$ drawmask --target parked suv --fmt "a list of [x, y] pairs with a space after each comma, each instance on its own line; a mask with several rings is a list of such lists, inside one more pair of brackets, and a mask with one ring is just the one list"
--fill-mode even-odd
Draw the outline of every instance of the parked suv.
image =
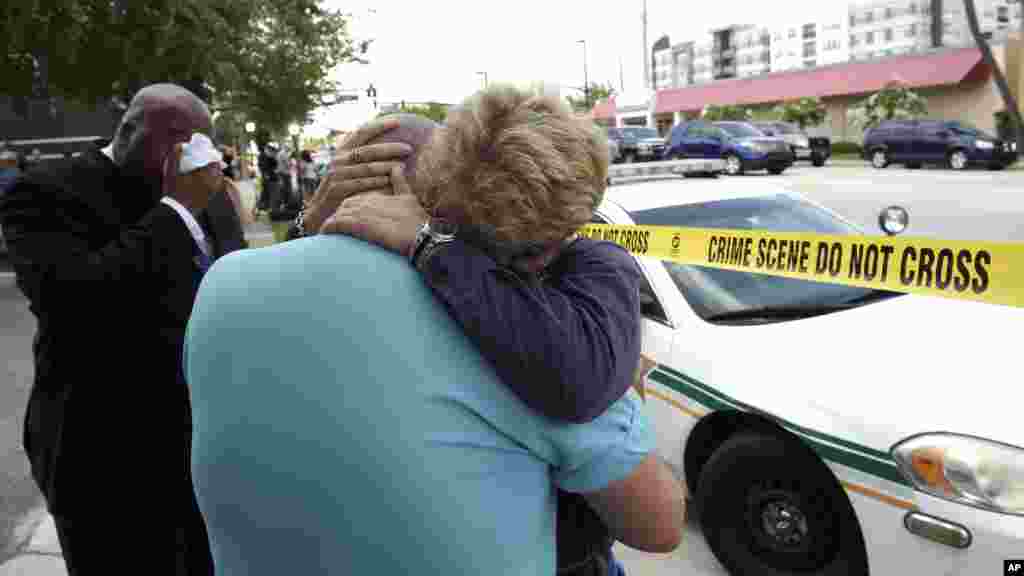
[[737, 175], [749, 170], [766, 170], [773, 174], [780, 174], [793, 163], [793, 154], [788, 144], [780, 138], [768, 137], [747, 122], [717, 122], [713, 123], [697, 120], [682, 123], [674, 127], [670, 135], [669, 148], [666, 154], [666, 159], [699, 158], [724, 158], [726, 162], [726, 174]]
[[994, 170], [1002, 169], [1016, 161], [1018, 152], [1015, 143], [1009, 143], [965, 123], [956, 121], [918, 120], [888, 120], [865, 132], [863, 151], [864, 158], [876, 168], [884, 168], [890, 164], [903, 164], [908, 168], [918, 168], [923, 164], [942, 164], [954, 170], [963, 170], [971, 166], [984, 166]]
[[665, 139], [659, 135], [656, 129], [636, 126], [628, 126], [608, 129], [608, 138], [616, 143], [619, 149], [619, 157], [622, 162], [629, 163], [640, 161], [660, 160], [667, 148]]
[[789, 144], [795, 161], [809, 161], [816, 167], [824, 166], [831, 153], [831, 144], [830, 139], [822, 137], [810, 137], [796, 124], [784, 122], [753, 122], [754, 126], [767, 136], [772, 136], [781, 138]]

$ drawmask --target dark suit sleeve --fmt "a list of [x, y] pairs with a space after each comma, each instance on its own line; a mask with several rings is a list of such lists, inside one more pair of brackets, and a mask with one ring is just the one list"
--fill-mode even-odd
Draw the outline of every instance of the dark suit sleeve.
[[629, 253], [612, 243], [580, 240], [557, 260], [551, 280], [531, 281], [498, 267], [493, 259], [459, 240], [443, 246], [426, 264], [425, 276], [430, 287], [496, 370], [499, 376], [529, 407], [551, 418], [579, 423], [590, 421], [600, 415], [629, 389], [640, 355], [639, 270]]
[[138, 297], [138, 292], [158, 291], [158, 301], [166, 296], [176, 299], [174, 287], [193, 281], [194, 242], [187, 228], [173, 208], [158, 203], [138, 221], [122, 228], [117, 238], [102, 247], [89, 243], [97, 231], [88, 229], [91, 218], [88, 207], [65, 196], [55, 183], [22, 178], [0, 202], [0, 221], [19, 286], [37, 313], [80, 315], [105, 310], [124, 302], [125, 296]]

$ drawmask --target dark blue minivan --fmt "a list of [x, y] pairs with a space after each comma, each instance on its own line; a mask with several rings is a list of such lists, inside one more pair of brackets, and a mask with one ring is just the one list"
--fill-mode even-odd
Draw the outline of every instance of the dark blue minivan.
[[994, 170], [1002, 169], [1017, 161], [1016, 144], [1004, 141], [966, 123], [955, 121], [921, 120], [886, 120], [864, 134], [863, 157], [876, 168], [884, 168], [890, 164], [902, 164], [909, 168], [918, 168], [924, 164], [940, 164], [955, 170], [963, 170], [971, 166], [984, 166]]

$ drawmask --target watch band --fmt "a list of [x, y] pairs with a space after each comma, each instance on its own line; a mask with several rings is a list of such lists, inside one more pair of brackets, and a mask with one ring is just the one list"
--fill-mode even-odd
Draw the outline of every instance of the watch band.
[[451, 243], [456, 239], [453, 237], [431, 237], [424, 245], [413, 262], [414, 267], [422, 273], [430, 259], [443, 246]]

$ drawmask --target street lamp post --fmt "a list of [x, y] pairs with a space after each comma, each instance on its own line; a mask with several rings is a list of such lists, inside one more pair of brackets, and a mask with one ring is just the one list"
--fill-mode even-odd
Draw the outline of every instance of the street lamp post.
[[483, 72], [477, 72], [477, 75], [482, 75], [484, 80], [484, 87], [486, 88], [488, 85], [488, 79], [487, 72], [485, 71]]
[[586, 40], [580, 40], [576, 42], [583, 45], [583, 55], [584, 75], [585, 79], [584, 84], [584, 91], [585, 101], [588, 109], [591, 107], [590, 94], [587, 65], [586, 46]]

